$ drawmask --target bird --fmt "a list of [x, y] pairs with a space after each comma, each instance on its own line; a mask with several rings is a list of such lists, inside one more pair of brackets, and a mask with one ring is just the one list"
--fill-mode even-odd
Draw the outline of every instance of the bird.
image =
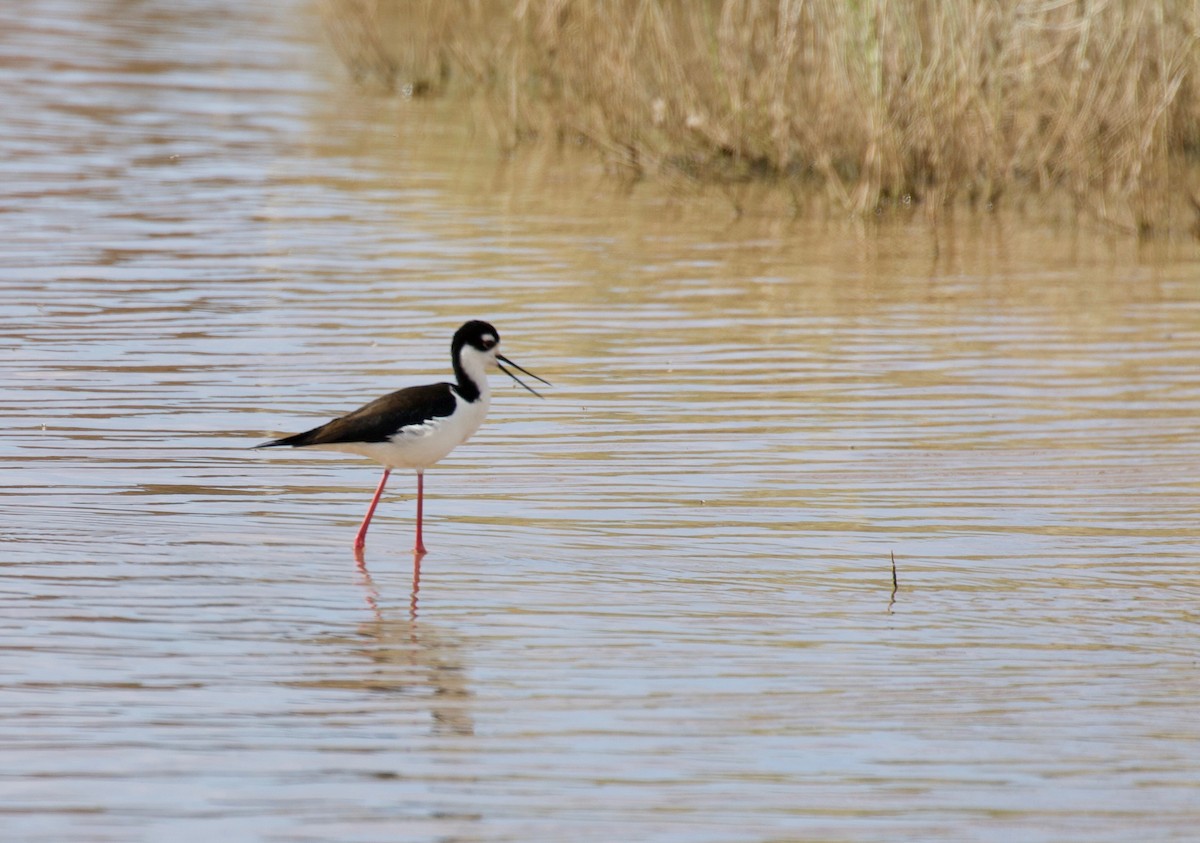
[[482, 424], [490, 406], [490, 390], [487, 377], [488, 369], [499, 369], [535, 396], [544, 398], [504, 364], [550, 387], [550, 383], [499, 353], [500, 336], [496, 328], [484, 320], [469, 320], [456, 330], [451, 343], [451, 361], [456, 381], [407, 387], [378, 398], [353, 411], [307, 431], [255, 445], [256, 449], [280, 447], [307, 448], [336, 451], [363, 456], [382, 464], [384, 471], [354, 540], [354, 551], [361, 558], [369, 525], [392, 470], [413, 469], [417, 477], [416, 533], [414, 553], [419, 557], [427, 553], [422, 535], [424, 472], [473, 435]]

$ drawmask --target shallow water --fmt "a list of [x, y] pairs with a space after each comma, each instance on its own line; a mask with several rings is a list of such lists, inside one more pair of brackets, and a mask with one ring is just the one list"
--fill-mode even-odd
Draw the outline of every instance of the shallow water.
[[[565, 151], [498, 159], [484, 118], [440, 104], [357, 96], [340, 76], [307, 5], [185, 2], [134, 5], [63, 0], [0, 7], [0, 286], [2, 562], [0, 566], [0, 839], [52, 841], [712, 840], [1188, 840], [1200, 822], [1197, 443], [1200, 385], [1200, 255], [1193, 244], [1143, 246], [1030, 222], [964, 218], [931, 236], [927, 225], [734, 218], [728, 200], [678, 201], [644, 186], [627, 195]], [[376, 467], [339, 455], [248, 451], [256, 441], [307, 428], [389, 389], [447, 376], [449, 334], [472, 316], [495, 321], [509, 356], [556, 384], [542, 402], [495, 376], [492, 415], [477, 437], [427, 474], [426, 556], [413, 579], [413, 478], [394, 474], [359, 570], [349, 544], [378, 477]]]

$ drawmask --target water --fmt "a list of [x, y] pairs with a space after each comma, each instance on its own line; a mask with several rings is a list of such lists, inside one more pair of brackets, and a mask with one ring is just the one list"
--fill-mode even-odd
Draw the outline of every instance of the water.
[[[0, 286], [2, 563], [0, 567], [0, 839], [18, 841], [246, 840], [1057, 841], [1189, 840], [1200, 821], [1196, 420], [1200, 411], [1200, 255], [1193, 244], [1141, 246], [1088, 231], [965, 217], [931, 237], [926, 224], [734, 218], [726, 199], [682, 203], [644, 186], [627, 195], [568, 151], [499, 159], [484, 116], [439, 103], [361, 98], [342, 80], [307, 4], [44, 2], [0, 8]], [[467, 317], [490, 318], [505, 336], [505, 353], [556, 384], [543, 402], [496, 379], [492, 414], [479, 435], [427, 475], [426, 558], [413, 572], [413, 478], [397, 472], [377, 514], [361, 571], [349, 548], [378, 469], [338, 455], [248, 451], [250, 444], [309, 427], [389, 389], [447, 376], [449, 334]]]

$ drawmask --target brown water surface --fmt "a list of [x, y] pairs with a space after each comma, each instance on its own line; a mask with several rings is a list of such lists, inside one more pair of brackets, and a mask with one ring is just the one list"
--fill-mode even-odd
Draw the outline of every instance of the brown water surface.
[[[960, 217], [932, 237], [926, 224], [736, 218], [721, 195], [679, 202], [645, 185], [627, 193], [565, 151], [498, 158], [485, 119], [451, 104], [362, 98], [340, 77], [307, 3], [51, 1], [0, 5], [0, 351], [3, 362], [0, 512], [0, 839], [52, 841], [212, 840], [1065, 841], [1188, 840], [1200, 824], [1200, 504], [1200, 257], [1194, 244], [1145, 245], [1009, 219]], [[543, 402], [496, 377], [492, 415], [478, 436], [427, 475], [426, 556], [415, 592], [411, 556], [414, 479], [398, 472], [373, 527], [362, 572], [349, 548], [378, 469], [346, 456], [248, 451], [267, 436], [304, 429], [392, 388], [447, 377], [449, 334], [470, 317], [490, 318], [505, 335], [505, 353], [555, 383]]]

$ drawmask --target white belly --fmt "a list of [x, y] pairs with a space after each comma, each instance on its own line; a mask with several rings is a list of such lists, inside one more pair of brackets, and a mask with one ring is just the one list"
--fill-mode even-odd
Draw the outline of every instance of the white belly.
[[361, 455], [394, 469], [402, 468], [423, 470], [438, 462], [477, 431], [487, 414], [490, 396], [483, 394], [476, 402], [469, 403], [456, 396], [457, 407], [450, 416], [433, 419], [421, 425], [413, 425], [403, 428], [387, 442], [345, 443], [311, 446], [316, 449], [330, 450]]

